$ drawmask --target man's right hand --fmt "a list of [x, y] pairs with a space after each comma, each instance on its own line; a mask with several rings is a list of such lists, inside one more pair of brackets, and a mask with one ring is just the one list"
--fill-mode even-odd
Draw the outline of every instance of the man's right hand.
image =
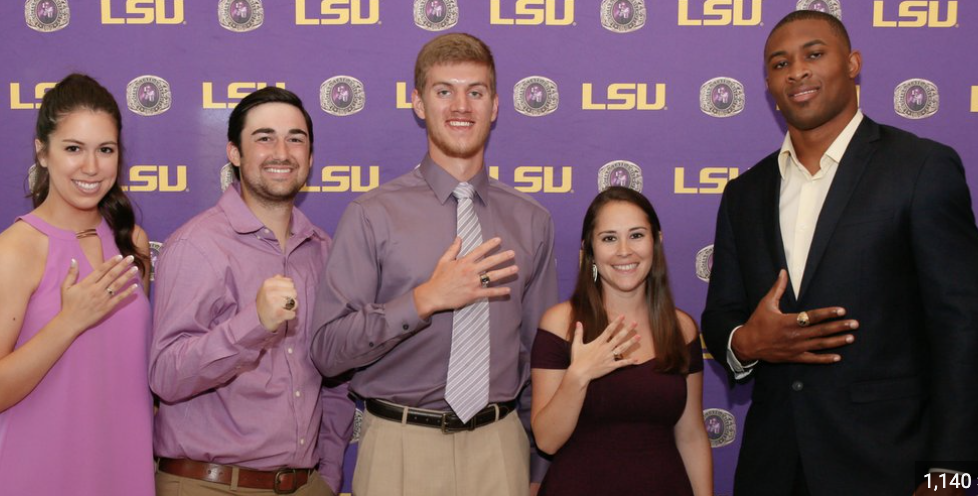
[[[296, 311], [299, 304], [297, 300], [297, 292], [292, 279], [280, 275], [276, 275], [263, 282], [256, 298], [258, 316], [263, 327], [270, 332], [276, 332], [283, 323], [296, 317]], [[297, 301], [291, 308], [286, 310], [285, 306], [290, 299]]]
[[835, 348], [850, 344], [855, 340], [851, 333], [838, 334], [858, 328], [858, 322], [852, 319], [838, 320], [846, 314], [843, 307], [829, 307], [805, 311], [809, 322], [807, 326], [800, 325], [797, 314], [785, 314], [780, 311], [779, 302], [787, 286], [788, 278], [785, 270], [781, 270], [775, 283], [759, 304], [747, 322], [735, 332], [730, 346], [738, 359], [742, 362], [761, 360], [768, 362], [786, 362], [820, 364], [830, 364], [841, 360], [841, 355], [829, 353], [813, 353], [813, 351]]
[[[515, 264], [494, 270], [489, 270], [515, 258], [515, 252], [510, 250], [490, 256], [485, 255], [500, 245], [502, 241], [498, 237], [489, 240], [471, 250], [467, 255], [457, 259], [461, 249], [461, 238], [456, 237], [454, 241], [440, 258], [429, 280], [416, 287], [413, 292], [414, 302], [420, 318], [427, 319], [435, 312], [443, 310], [452, 310], [463, 307], [479, 299], [504, 296], [510, 294], [510, 288], [503, 286], [494, 286], [493, 283], [518, 273], [518, 268]], [[489, 287], [483, 287], [480, 276], [484, 273], [489, 277], [490, 283]]]

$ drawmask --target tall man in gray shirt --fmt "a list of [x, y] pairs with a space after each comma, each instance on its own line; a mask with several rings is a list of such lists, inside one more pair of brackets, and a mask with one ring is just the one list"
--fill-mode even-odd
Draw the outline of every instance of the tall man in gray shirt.
[[531, 198], [488, 177], [484, 164], [485, 145], [498, 109], [493, 58], [486, 44], [466, 34], [447, 34], [430, 41], [420, 52], [415, 69], [414, 112], [427, 123], [428, 152], [416, 169], [352, 201], [340, 221], [318, 301], [315, 321], [321, 325], [312, 342], [312, 359], [327, 377], [355, 370], [350, 388], [366, 400], [367, 410], [353, 485], [354, 494], [447, 496], [524, 495], [528, 492], [530, 455], [526, 432], [513, 411], [518, 403], [528, 412], [529, 353], [541, 314], [558, 300], [553, 250], [553, 224], [549, 213]]

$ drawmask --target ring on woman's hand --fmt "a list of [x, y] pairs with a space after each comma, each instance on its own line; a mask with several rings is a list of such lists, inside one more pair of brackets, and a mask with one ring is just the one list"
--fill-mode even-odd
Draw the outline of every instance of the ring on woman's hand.
[[287, 297], [283, 308], [286, 310], [290, 311], [294, 309], [296, 305], [296, 301], [295, 299], [291, 297]]
[[801, 311], [797, 316], [796, 320], [797, 324], [801, 327], [805, 327], [810, 324], [810, 320], [809, 316], [806, 311]]
[[488, 288], [490, 283], [490, 278], [487, 273], [484, 273], [480, 275], [480, 281], [483, 288]]
[[619, 361], [623, 359], [623, 354], [619, 352], [613, 352], [613, 357], [615, 361]]
[[110, 287], [108, 288], [106, 288], [106, 290], [109, 296], [112, 297], [113, 297], [115, 293], [113, 289]]

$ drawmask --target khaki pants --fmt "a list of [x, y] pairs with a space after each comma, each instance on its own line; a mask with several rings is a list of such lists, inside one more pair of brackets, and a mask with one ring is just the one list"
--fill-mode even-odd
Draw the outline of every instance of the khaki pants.
[[472, 430], [446, 434], [435, 428], [406, 424], [383, 419], [366, 412], [364, 417], [356, 467], [353, 482], [353, 496], [527, 496], [529, 488], [529, 444], [524, 429], [515, 411], [502, 420]]
[[[156, 496], [197, 496], [246, 495], [274, 495], [274, 490], [255, 489], [239, 487], [233, 490], [227, 485], [186, 478], [158, 471], [156, 475]], [[308, 482], [294, 493], [295, 496], [335, 496], [335, 494], [316, 471], [310, 474]]]

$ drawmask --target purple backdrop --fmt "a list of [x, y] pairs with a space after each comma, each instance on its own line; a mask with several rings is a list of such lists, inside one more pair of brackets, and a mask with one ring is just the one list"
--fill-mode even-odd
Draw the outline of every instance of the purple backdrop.
[[[736, 0], [400, 0], [232, 0], [31, 0], [0, 5], [0, 68], [0, 141], [10, 147], [3, 169], [9, 178], [0, 187], [0, 213], [8, 221], [31, 208], [24, 196], [39, 94], [70, 71], [88, 72], [108, 87], [124, 107], [131, 90], [134, 110], [123, 115], [130, 196], [141, 209], [141, 223], [154, 241], [163, 241], [178, 225], [215, 202], [221, 190], [220, 171], [225, 162], [227, 108], [257, 86], [281, 83], [301, 96], [313, 115], [317, 138], [314, 170], [299, 206], [317, 223], [331, 233], [348, 201], [367, 189], [400, 175], [418, 163], [425, 150], [424, 130], [407, 105], [417, 50], [440, 28], [470, 32], [486, 40], [496, 55], [501, 108], [486, 158], [500, 179], [527, 191], [552, 211], [557, 228], [557, 256], [562, 297], [568, 296], [578, 261], [580, 222], [600, 180], [640, 182], [662, 217], [677, 304], [696, 317], [703, 309], [718, 196], [727, 181], [779, 146], [785, 131], [763, 83], [762, 45], [774, 22], [797, 7], [840, 7], [856, 48], [863, 52], [864, 68], [860, 78], [862, 107], [870, 117], [952, 145], [962, 155], [972, 187], [976, 182], [978, 90], [977, 5], [971, 1]], [[749, 399], [749, 387], [730, 388], [718, 363], [707, 366], [704, 405], [711, 412], [706, 421], [718, 445], [714, 450], [717, 495], [730, 494], [739, 438], [728, 436], [740, 427]]]

